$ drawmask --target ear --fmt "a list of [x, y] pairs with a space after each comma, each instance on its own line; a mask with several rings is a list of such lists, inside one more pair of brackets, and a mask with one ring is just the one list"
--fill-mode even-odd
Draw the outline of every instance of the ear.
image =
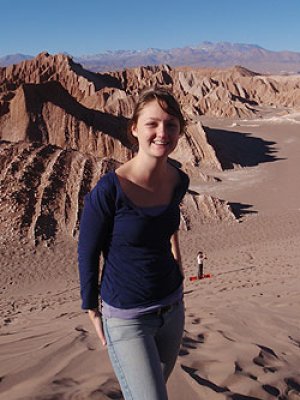
[[131, 128], [131, 132], [133, 136], [137, 138], [138, 136], [138, 134], [137, 127], [134, 123]]

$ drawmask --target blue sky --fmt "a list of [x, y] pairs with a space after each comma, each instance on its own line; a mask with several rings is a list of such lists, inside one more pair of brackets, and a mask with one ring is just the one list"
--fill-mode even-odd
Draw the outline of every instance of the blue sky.
[[288, 50], [300, 52], [300, 0], [205, 0], [168, 0], [64, 0], [0, 0], [0, 56], [18, 53], [35, 55], [42, 51], [47, 51], [52, 54], [66, 51], [72, 55], [95, 54], [110, 50], [140, 50], [152, 47], [162, 49], [195, 45], [203, 41], [243, 43], [256, 44], [271, 50]]

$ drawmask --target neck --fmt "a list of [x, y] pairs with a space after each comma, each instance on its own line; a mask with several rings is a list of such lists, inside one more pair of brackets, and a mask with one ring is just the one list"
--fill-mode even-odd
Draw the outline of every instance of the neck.
[[155, 180], [165, 174], [167, 170], [168, 166], [167, 162], [167, 158], [160, 159], [143, 157], [140, 155], [138, 153], [134, 160], [135, 171], [137, 171], [139, 176], [142, 180], [150, 182], [155, 179]]

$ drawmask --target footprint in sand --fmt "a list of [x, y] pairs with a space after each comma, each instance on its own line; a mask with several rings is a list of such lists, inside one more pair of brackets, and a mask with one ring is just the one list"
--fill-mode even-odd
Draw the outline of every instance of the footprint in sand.
[[203, 344], [205, 341], [205, 337], [203, 333], [197, 335], [197, 340], [189, 337], [187, 335], [183, 337], [182, 341], [182, 345], [179, 354], [181, 356], [185, 356], [190, 354], [189, 350], [197, 349], [199, 345], [199, 344]]
[[280, 395], [280, 391], [274, 386], [268, 384], [264, 384], [263, 386], [262, 384], [262, 388], [269, 394], [275, 397], [278, 397]]
[[259, 356], [254, 357], [252, 361], [256, 365], [263, 368], [264, 373], [269, 373], [267, 372], [273, 373], [277, 372], [280, 369], [285, 366], [284, 362], [280, 360], [280, 359], [277, 355], [271, 348], [261, 345], [256, 345], [261, 349], [258, 355]]
[[287, 377], [289, 378], [285, 378], [284, 380], [287, 385], [288, 390], [292, 390], [298, 394], [300, 395], [300, 383], [299, 383], [292, 377]]
[[189, 351], [184, 348], [180, 348], [179, 353], [178, 352], [179, 356], [185, 356], [190, 354]]
[[294, 337], [288, 336], [291, 341], [295, 346], [300, 348], [300, 341], [299, 340], [292, 338]]
[[62, 386], [66, 387], [70, 387], [75, 386], [80, 384], [80, 383], [72, 378], [62, 378], [60, 379], [56, 379], [52, 381], [53, 384]]
[[198, 339], [198, 343], [204, 343], [205, 342], [205, 338], [204, 334], [198, 334], [197, 336], [199, 340]]
[[182, 346], [186, 348], [192, 349], [196, 349], [199, 342], [193, 339], [186, 336], [184, 338], [183, 336], [182, 342]]
[[196, 325], [201, 323], [201, 318], [196, 318], [194, 319], [193, 320], [191, 323], [193, 324], [197, 324]]
[[244, 370], [236, 360], [235, 362], [235, 374], [241, 375], [249, 378], [253, 380], [257, 380], [258, 379], [257, 376], [254, 375], [245, 371]]
[[98, 399], [102, 398], [103, 394], [105, 397], [103, 398], [106, 398], [114, 400], [119, 400], [123, 399], [122, 393], [116, 380], [110, 379], [109, 379], [104, 383], [99, 387], [99, 388], [92, 392], [88, 398], [91, 399]]
[[12, 324], [12, 319], [10, 318], [5, 318], [4, 320], [4, 324], [5, 326], [10, 324], [11, 322]]

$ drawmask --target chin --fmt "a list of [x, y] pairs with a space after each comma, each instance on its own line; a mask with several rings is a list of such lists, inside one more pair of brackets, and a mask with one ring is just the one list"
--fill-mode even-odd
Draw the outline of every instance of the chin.
[[167, 145], [169, 146], [167, 146], [163, 148], [154, 148], [153, 147], [152, 152], [158, 155], [168, 155], [172, 153], [175, 149], [175, 147], [173, 146]]
[[156, 151], [151, 153], [156, 157], [163, 157], [163, 158], [167, 157], [171, 154], [173, 150], [167, 150], [163, 151]]

